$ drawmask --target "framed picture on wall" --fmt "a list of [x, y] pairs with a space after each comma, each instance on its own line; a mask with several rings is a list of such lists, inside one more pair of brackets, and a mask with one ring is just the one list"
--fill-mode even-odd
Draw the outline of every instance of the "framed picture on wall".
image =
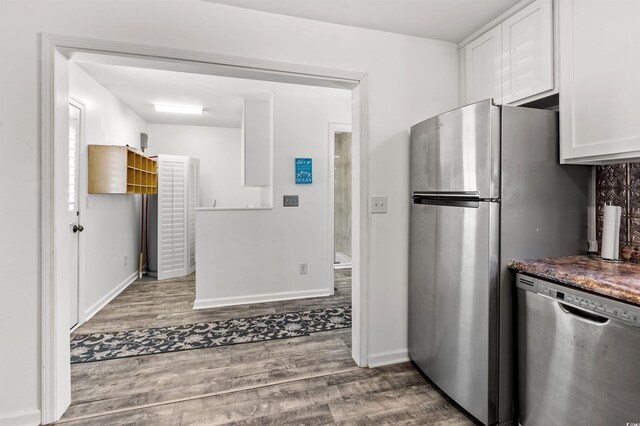
[[295, 184], [312, 184], [312, 173], [312, 158], [295, 158]]

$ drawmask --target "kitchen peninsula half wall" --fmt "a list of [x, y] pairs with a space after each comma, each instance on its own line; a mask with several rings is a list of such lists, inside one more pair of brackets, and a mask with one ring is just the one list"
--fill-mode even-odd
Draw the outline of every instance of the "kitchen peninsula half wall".
[[[304, 206], [307, 197], [301, 197], [301, 206], [297, 208], [245, 208], [241, 209], [201, 208], [196, 210], [196, 292], [195, 309], [311, 297], [328, 296], [332, 293], [331, 283], [332, 263], [328, 247], [326, 209], [320, 209], [321, 219], [317, 223], [308, 213], [315, 209], [311, 206]], [[301, 265], [306, 265], [306, 274], [301, 274]]]

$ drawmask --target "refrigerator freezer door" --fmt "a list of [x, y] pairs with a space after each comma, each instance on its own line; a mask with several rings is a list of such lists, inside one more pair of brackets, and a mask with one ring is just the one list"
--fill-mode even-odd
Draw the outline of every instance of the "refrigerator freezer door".
[[411, 192], [477, 192], [481, 198], [498, 198], [500, 186], [499, 177], [500, 155], [500, 117], [499, 108], [494, 105], [488, 100], [466, 106], [429, 119], [417, 124], [411, 128]]
[[409, 354], [424, 373], [440, 388], [466, 410], [485, 424], [492, 424], [496, 422], [497, 386], [497, 315], [498, 243], [499, 203], [479, 202], [476, 208], [447, 205], [415, 204], [411, 205], [409, 296]]

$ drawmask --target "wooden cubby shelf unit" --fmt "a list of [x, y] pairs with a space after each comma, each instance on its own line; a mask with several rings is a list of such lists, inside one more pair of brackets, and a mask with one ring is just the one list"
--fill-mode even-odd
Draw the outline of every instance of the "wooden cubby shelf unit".
[[88, 192], [92, 194], [157, 194], [157, 161], [125, 146], [107, 145], [88, 145]]

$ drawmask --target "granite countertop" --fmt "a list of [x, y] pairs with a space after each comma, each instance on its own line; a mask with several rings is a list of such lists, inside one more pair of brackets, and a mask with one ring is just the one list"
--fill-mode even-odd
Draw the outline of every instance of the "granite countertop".
[[600, 258], [583, 255], [579, 256], [569, 256], [520, 260], [514, 260], [509, 263], [509, 268], [541, 278], [550, 280], [603, 295], [640, 306], [640, 264], [628, 262], [617, 262], [607, 261]]

